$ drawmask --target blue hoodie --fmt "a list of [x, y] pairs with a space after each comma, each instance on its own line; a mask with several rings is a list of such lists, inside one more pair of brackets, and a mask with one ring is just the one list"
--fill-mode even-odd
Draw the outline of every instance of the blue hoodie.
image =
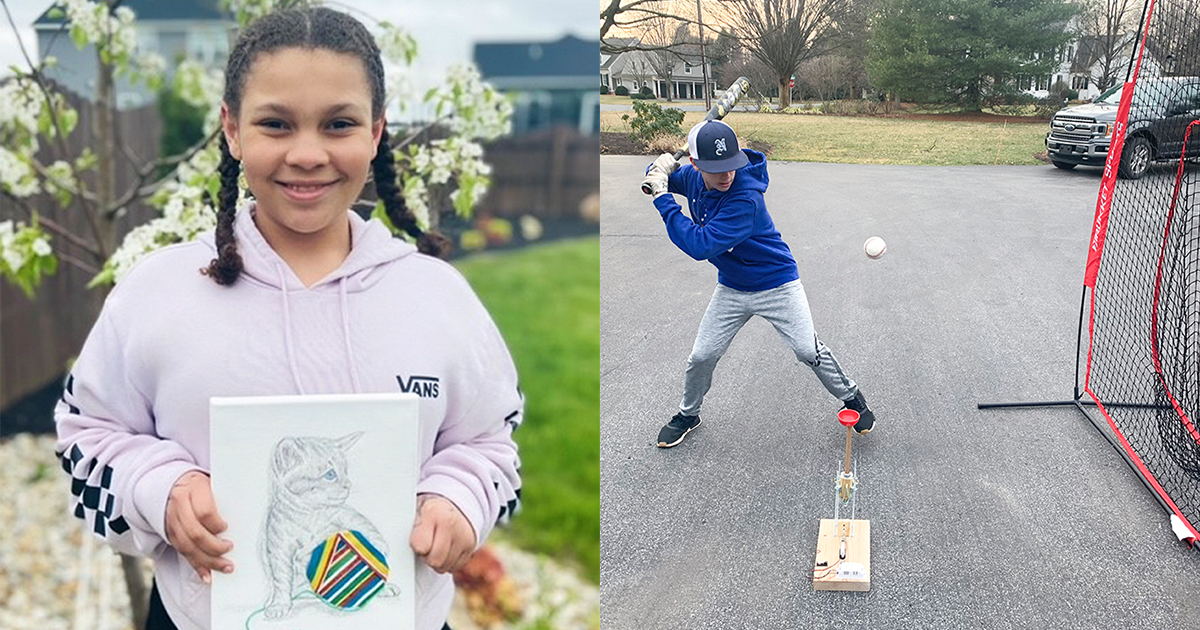
[[707, 260], [718, 268], [718, 283], [740, 291], [760, 291], [774, 288], [799, 278], [797, 267], [789, 248], [774, 225], [765, 205], [764, 196], [768, 183], [765, 155], [750, 149], [742, 149], [749, 159], [748, 165], [737, 170], [733, 183], [727, 191], [706, 190], [701, 174], [689, 164], [683, 165], [669, 176], [668, 192], [687, 196], [691, 220], [682, 215], [680, 206], [671, 195], [660, 195], [653, 201], [664, 220], [669, 237], [682, 251], [697, 260]]

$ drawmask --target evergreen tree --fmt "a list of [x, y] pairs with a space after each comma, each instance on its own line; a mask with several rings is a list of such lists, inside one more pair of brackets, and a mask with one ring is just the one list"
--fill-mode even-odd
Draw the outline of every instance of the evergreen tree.
[[1057, 50], [1071, 40], [1068, 24], [1079, 8], [1067, 0], [883, 0], [873, 24], [871, 46], [867, 67], [872, 84], [902, 99], [928, 103], [952, 103], [979, 110], [992, 98], [1014, 92], [1013, 79], [1019, 75], [1049, 75], [1058, 64]]

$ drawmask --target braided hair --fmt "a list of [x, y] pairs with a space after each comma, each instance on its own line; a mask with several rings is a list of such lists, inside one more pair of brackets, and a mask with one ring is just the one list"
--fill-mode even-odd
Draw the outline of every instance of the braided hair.
[[[223, 98], [230, 115], [237, 117], [247, 75], [257, 55], [291, 47], [326, 50], [354, 55], [363, 61], [371, 91], [372, 116], [376, 121], [384, 114], [384, 71], [379, 48], [369, 31], [356, 19], [346, 14], [323, 7], [285, 9], [270, 13], [252, 23], [239, 36], [227, 60]], [[217, 256], [202, 271], [220, 285], [230, 285], [236, 281], [243, 267], [233, 230], [239, 193], [238, 182], [240, 163], [230, 152], [223, 133], [220, 140], [221, 158], [219, 169], [221, 186], [218, 196], [216, 239]], [[413, 213], [406, 206], [396, 183], [397, 177], [388, 133], [385, 125], [372, 165], [377, 195], [383, 202], [389, 220], [416, 240], [420, 252], [444, 258], [449, 252], [450, 242], [440, 234], [421, 230]]]

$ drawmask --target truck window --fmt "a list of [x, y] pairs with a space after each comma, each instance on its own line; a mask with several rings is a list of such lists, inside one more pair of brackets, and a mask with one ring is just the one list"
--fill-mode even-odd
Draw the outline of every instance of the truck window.
[[1122, 88], [1122, 84], [1118, 83], [1107, 90], [1093, 100], [1094, 103], [1099, 103], [1119, 105], [1121, 97]]

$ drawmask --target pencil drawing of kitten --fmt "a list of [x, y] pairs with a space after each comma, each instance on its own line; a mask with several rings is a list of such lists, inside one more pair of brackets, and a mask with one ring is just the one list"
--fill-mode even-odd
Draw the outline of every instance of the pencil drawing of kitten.
[[335, 439], [311, 437], [288, 437], [277, 442], [270, 465], [270, 499], [261, 544], [268, 585], [265, 616], [272, 619], [283, 617], [291, 612], [293, 597], [308, 590], [305, 570], [313, 547], [338, 531], [357, 530], [365, 536], [386, 556], [388, 552], [384, 539], [368, 519], [345, 503], [351, 491], [351, 481], [347, 474], [347, 452], [363, 434], [358, 432]]

